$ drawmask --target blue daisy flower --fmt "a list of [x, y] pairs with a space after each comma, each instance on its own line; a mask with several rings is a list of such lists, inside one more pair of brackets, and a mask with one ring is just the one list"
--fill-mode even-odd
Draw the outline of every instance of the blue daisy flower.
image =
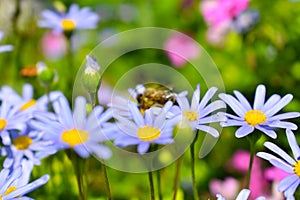
[[101, 143], [114, 137], [113, 133], [116, 128], [112, 123], [106, 122], [112, 117], [112, 113], [110, 109], [103, 113], [104, 107], [98, 106], [93, 109], [89, 116], [86, 116], [86, 102], [85, 98], [80, 96], [75, 99], [74, 113], [73, 114], [65, 97], [60, 97], [57, 102], [52, 103], [56, 115], [49, 113], [37, 112], [34, 114], [35, 120], [31, 121], [31, 126], [44, 132], [44, 139], [53, 141], [58, 149], [65, 149], [72, 148], [77, 154], [83, 158], [87, 158], [92, 153], [103, 159], [108, 159], [111, 155], [110, 149]]
[[72, 31], [76, 29], [93, 29], [97, 28], [98, 20], [99, 22], [100, 18], [96, 13], [91, 11], [89, 7], [84, 7], [80, 9], [78, 5], [76, 4], [72, 4], [69, 9], [68, 12], [64, 13], [55, 11], [48, 10], [44, 10], [41, 14], [42, 18], [37, 24], [41, 27], [53, 29], [56, 32], [68, 32]]
[[173, 137], [172, 139], [174, 125], [175, 126], [182, 117], [178, 115], [170, 119], [166, 119], [166, 115], [168, 111], [172, 106], [172, 102], [167, 102], [158, 114], [154, 114], [153, 109], [147, 109], [143, 115], [138, 108], [134, 102], [128, 101], [128, 109], [131, 116], [132, 120], [124, 117], [116, 113], [113, 117], [117, 120], [117, 124], [119, 128], [119, 134], [114, 141], [116, 146], [125, 147], [131, 145], [137, 145], [137, 152], [140, 154], [145, 154], [149, 149], [151, 144], [161, 144], [165, 145], [173, 142]]
[[[236, 198], [236, 200], [246, 200], [248, 199], [251, 192], [249, 189], [242, 189]], [[226, 198], [224, 198], [221, 194], [217, 194], [217, 196], [216, 194], [217, 200], [226, 200]], [[265, 200], [265, 197], [259, 197], [254, 200]]]
[[[11, 45], [0, 45], [0, 53], [4, 52], [11, 51], [13, 50], [13, 46]], [[0, 41], [1, 41], [4, 35], [4, 34], [1, 30], [0, 32]]]
[[29, 109], [32, 111], [36, 110], [45, 111], [48, 109], [47, 105], [50, 97], [50, 101], [55, 101], [58, 97], [64, 95], [59, 91], [54, 91], [49, 93], [49, 96], [45, 95], [44, 95], [37, 99], [34, 99], [34, 92], [33, 88], [31, 84], [24, 84], [22, 88], [22, 94], [20, 95], [14, 91], [11, 87], [7, 86], [3, 86], [0, 91], [0, 100], [6, 100], [10, 101], [13, 105], [18, 106], [19, 106], [21, 111]]
[[41, 159], [53, 154], [56, 153], [57, 150], [52, 141], [43, 139], [43, 132], [29, 130], [24, 133], [20, 133], [12, 132], [11, 134], [12, 140], [12, 144], [8, 146], [3, 146], [1, 150], [2, 156], [7, 156], [4, 161], [3, 166], [6, 168], [11, 168], [9, 167], [15, 168], [20, 165], [22, 160], [25, 159], [30, 161], [36, 165], [41, 165]]
[[210, 134], [214, 137], [218, 137], [219, 133], [216, 129], [210, 126], [204, 125], [206, 124], [216, 122], [225, 121], [225, 116], [220, 113], [209, 115], [219, 109], [226, 108], [226, 104], [221, 100], [217, 100], [209, 104], [208, 103], [216, 92], [218, 88], [214, 87], [210, 88], [200, 101], [200, 85], [198, 84], [193, 94], [192, 100], [190, 104], [186, 96], [177, 96], [176, 100], [180, 107], [183, 115], [188, 121], [190, 125], [193, 130], [197, 129], [206, 132]]
[[49, 180], [49, 175], [45, 175], [34, 181], [30, 183], [28, 183], [28, 176], [25, 172], [31, 170], [26, 167], [29, 165], [22, 165], [11, 171], [8, 169], [3, 169], [0, 173], [0, 199], [3, 200], [10, 200], [14, 199], [16, 200], [20, 198], [22, 199], [24, 198], [29, 199], [28, 197], [24, 196], [25, 194], [29, 193], [34, 190], [43, 185]]
[[260, 16], [258, 10], [248, 9], [242, 12], [233, 20], [231, 25], [233, 30], [240, 34], [244, 34], [248, 32], [256, 25], [259, 20]]
[[289, 145], [293, 153], [294, 158], [293, 158], [283, 150], [275, 144], [270, 142], [265, 142], [264, 145], [266, 147], [274, 153], [278, 155], [280, 158], [277, 157], [269, 153], [263, 152], [261, 152], [257, 153], [257, 156], [269, 161], [271, 164], [281, 169], [290, 174], [290, 175], [285, 178], [281, 180], [278, 186], [278, 191], [283, 192], [285, 197], [288, 199], [295, 199], [294, 194], [300, 183], [300, 149], [295, 137], [295, 136], [291, 130], [286, 130], [286, 133]]
[[274, 130], [274, 129], [279, 128], [297, 130], [297, 125], [293, 123], [284, 121], [281, 121], [287, 119], [295, 118], [300, 116], [300, 112], [289, 112], [275, 115], [292, 100], [293, 97], [290, 93], [281, 98], [279, 95], [275, 94], [273, 95], [265, 102], [266, 89], [264, 85], [259, 85], [256, 90], [253, 108], [249, 103], [245, 97], [238, 91], [234, 91], [236, 98], [231, 95], [225, 94], [219, 94], [219, 96], [226, 104], [230, 106], [233, 111], [238, 115], [236, 116], [228, 113], [224, 114], [229, 118], [224, 122], [221, 122], [221, 125], [225, 127], [230, 126], [241, 126], [236, 132], [235, 134], [237, 138], [245, 137], [254, 131], [254, 129], [258, 129], [270, 137], [274, 139], [278, 136]]
[[16, 130], [21, 132], [27, 129], [27, 122], [30, 118], [30, 113], [26, 111], [21, 112], [20, 108], [22, 107], [18, 105], [13, 105], [13, 102], [9, 102], [11, 101], [5, 99], [4, 101], [3, 99], [0, 109], [0, 136], [4, 145], [10, 145], [11, 143], [10, 132]]

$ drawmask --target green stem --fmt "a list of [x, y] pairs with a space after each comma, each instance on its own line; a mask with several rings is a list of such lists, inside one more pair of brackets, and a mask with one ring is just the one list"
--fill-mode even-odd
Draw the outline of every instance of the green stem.
[[180, 170], [181, 166], [182, 156], [177, 160], [176, 164], [176, 168], [175, 175], [174, 179], [173, 192], [172, 200], [175, 200], [177, 195], [178, 186], [179, 184]]
[[161, 175], [160, 170], [157, 170], [157, 184], [158, 194], [159, 200], [162, 200], [163, 198], [163, 197], [161, 189], [161, 177], [160, 173]]
[[107, 199], [110, 200], [112, 200], [111, 190], [110, 189], [110, 185], [108, 177], [106, 165], [105, 165], [104, 161], [100, 162], [102, 163], [102, 169], [104, 178], [106, 191], [107, 195]]
[[152, 171], [149, 171], [148, 174], [149, 181], [150, 191], [150, 198], [151, 200], [155, 200], [154, 185], [153, 180], [153, 176]]
[[253, 163], [255, 152], [255, 146], [256, 142], [254, 140], [253, 142], [253, 137], [247, 137], [249, 142], [250, 148], [250, 159], [247, 175], [246, 184], [246, 188], [249, 189], [250, 187], [251, 171], [252, 171]]
[[195, 144], [197, 140], [198, 136], [198, 132], [197, 131], [194, 139], [191, 145], [190, 145], [191, 161], [191, 172], [192, 178], [193, 190], [194, 200], [199, 200], [198, 192], [197, 187], [195, 173]]

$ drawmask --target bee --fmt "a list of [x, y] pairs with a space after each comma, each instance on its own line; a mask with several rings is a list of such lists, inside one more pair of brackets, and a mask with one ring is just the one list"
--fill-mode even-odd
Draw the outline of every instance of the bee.
[[154, 84], [150, 84], [147, 86], [145, 86], [145, 89], [143, 93], [138, 93], [136, 97], [140, 111], [144, 114], [145, 110], [146, 110], [152, 107], [163, 107], [165, 103], [167, 103], [169, 101], [173, 102], [174, 105], [176, 102], [175, 92], [174, 94], [172, 91], [173, 90], [165, 86]]

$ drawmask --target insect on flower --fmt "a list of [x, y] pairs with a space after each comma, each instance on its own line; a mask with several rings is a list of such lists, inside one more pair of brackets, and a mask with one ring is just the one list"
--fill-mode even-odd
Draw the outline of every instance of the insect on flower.
[[176, 99], [175, 94], [171, 91], [173, 90], [165, 86], [157, 84], [149, 84], [147, 85], [138, 85], [136, 91], [137, 92], [136, 99], [138, 103], [139, 110], [144, 114], [145, 110], [146, 110], [152, 107], [162, 107], [169, 101], [170, 101], [174, 104], [176, 103]]

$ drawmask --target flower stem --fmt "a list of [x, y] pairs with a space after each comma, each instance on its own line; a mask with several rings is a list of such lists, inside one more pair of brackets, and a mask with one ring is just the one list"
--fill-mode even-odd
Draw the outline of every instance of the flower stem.
[[247, 175], [246, 184], [246, 188], [249, 189], [250, 189], [251, 172], [252, 170], [253, 163], [255, 152], [255, 146], [256, 142], [253, 139], [253, 137], [247, 137], [249, 142], [250, 148], [250, 159]]
[[163, 198], [162, 192], [161, 189], [161, 175], [160, 170], [157, 170], [157, 184], [158, 194], [159, 200], [162, 200]]
[[154, 185], [153, 179], [153, 175], [152, 171], [149, 171], [148, 174], [149, 181], [150, 191], [150, 198], [151, 200], [155, 200]]
[[175, 200], [177, 195], [178, 186], [179, 182], [181, 162], [182, 160], [182, 156], [177, 160], [176, 164], [176, 168], [175, 175], [174, 179], [173, 192], [172, 200]]
[[110, 200], [112, 200], [111, 190], [110, 189], [110, 185], [108, 177], [106, 165], [105, 165], [104, 161], [100, 162], [102, 163], [102, 169], [105, 182], [105, 186], [107, 195], [107, 199]]
[[190, 145], [191, 161], [191, 170], [192, 180], [193, 190], [194, 200], [199, 200], [198, 192], [197, 187], [195, 173], [195, 144], [197, 140], [198, 136], [198, 132], [197, 131], [194, 139], [191, 145]]

